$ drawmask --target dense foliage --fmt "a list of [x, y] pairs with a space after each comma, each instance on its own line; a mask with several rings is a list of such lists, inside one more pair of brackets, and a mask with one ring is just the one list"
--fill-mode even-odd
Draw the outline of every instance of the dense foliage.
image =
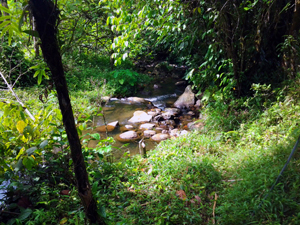
[[[92, 193], [97, 202], [99, 215], [109, 224], [299, 224], [299, 153], [297, 152], [273, 191], [269, 190], [283, 166], [299, 134], [299, 55], [300, 3], [285, 0], [217, 1], [151, 1], [113, 0], [73, 1], [57, 0], [61, 18], [57, 24], [59, 45], [74, 112], [77, 131], [81, 137], [82, 150], [88, 173]], [[27, 0], [18, 1], [2, 0], [0, 23], [1, 38], [0, 57], [0, 71], [25, 105], [20, 106], [1, 79], [0, 88], [0, 155], [0, 189], [5, 190], [5, 201], [0, 199], [0, 224], [88, 224], [78, 193], [69, 144], [56, 97], [51, 74], [40, 52], [41, 43], [37, 34], [35, 21]], [[111, 138], [101, 140], [100, 135], [93, 132], [93, 116], [103, 116], [101, 105], [103, 96], [125, 97], [147, 90], [154, 80], [157, 84], [166, 77], [172, 77], [172, 68], [185, 68], [185, 73], [181, 78], [192, 84], [202, 107], [199, 121], [203, 124], [202, 129], [176, 139], [162, 142], [145, 158], [126, 154], [118, 161], [111, 160]], [[96, 148], [90, 148], [88, 144], [90, 140], [100, 141]], [[25, 112], [28, 108], [35, 117], [32, 121]]]

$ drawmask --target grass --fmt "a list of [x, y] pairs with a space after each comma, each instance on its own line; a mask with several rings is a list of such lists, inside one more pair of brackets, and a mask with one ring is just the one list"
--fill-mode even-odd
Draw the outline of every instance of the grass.
[[[240, 121], [236, 116], [235, 130], [223, 129], [221, 125], [211, 123], [213, 117], [218, 115], [217, 110], [210, 115], [212, 108], [203, 112], [209, 122], [203, 131], [194, 132], [176, 139], [162, 142], [152, 151], [148, 152], [148, 158], [144, 159], [139, 156], [130, 157], [127, 153], [119, 162], [112, 163], [102, 160], [98, 160], [91, 164], [87, 164], [94, 195], [97, 200], [102, 216], [106, 217], [108, 224], [285, 224], [300, 224], [300, 196], [298, 192], [300, 185], [300, 154], [298, 150], [275, 188], [264, 201], [262, 201], [275, 181], [287, 159], [296, 140], [300, 133], [299, 124], [300, 104], [299, 89], [296, 82], [294, 86], [290, 87], [284, 100], [271, 103], [262, 111], [252, 111], [245, 115], [252, 115], [247, 119], [244, 114]], [[33, 221], [63, 221], [67, 220], [69, 224], [84, 223], [83, 213], [75, 187], [69, 184], [67, 188], [73, 190], [70, 197], [56, 203], [51, 207], [35, 207], [26, 224], [39, 224]], [[98, 93], [104, 93], [107, 89], [86, 90], [71, 91], [74, 111], [77, 118], [84, 113], [91, 115], [97, 111]], [[17, 90], [18, 95], [33, 111], [51, 105], [58, 107], [54, 92], [50, 93], [46, 104], [35, 100], [43, 90], [37, 89]], [[35, 187], [39, 190], [46, 190], [49, 195], [59, 197], [57, 193], [61, 184], [54, 188], [41, 183]], [[227, 113], [222, 112], [222, 124], [231, 124], [226, 119]], [[47, 196], [42, 196], [45, 202], [50, 201]], [[227, 114], [231, 121], [232, 115]], [[60, 210], [54, 212], [54, 207]]]
[[[275, 188], [264, 201], [262, 201], [283, 167], [300, 132], [298, 127], [300, 107], [298, 100], [287, 96], [285, 101], [275, 103], [267, 109], [256, 119], [244, 124], [240, 124], [240, 128], [235, 131], [223, 132], [211, 131], [206, 133], [194, 132], [186, 136], [173, 140], [164, 141], [154, 150], [150, 152], [147, 159], [136, 157], [124, 159], [116, 164], [115, 173], [105, 192], [99, 191], [99, 201], [105, 205], [111, 224], [211, 224], [215, 223], [220, 224], [300, 224], [300, 196], [298, 192], [300, 184], [299, 152], [295, 155]], [[186, 197], [178, 196], [180, 190], [184, 191]]]

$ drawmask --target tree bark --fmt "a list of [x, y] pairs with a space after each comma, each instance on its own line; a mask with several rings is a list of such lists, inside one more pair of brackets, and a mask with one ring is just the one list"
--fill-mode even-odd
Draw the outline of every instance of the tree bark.
[[[1, 5], [6, 8], [8, 8], [7, 0], [1, 0]], [[3, 14], [4, 16], [9, 15], [5, 12], [3, 12]], [[0, 10], [0, 16], [2, 16], [2, 12]]]
[[44, 58], [48, 65], [51, 71], [53, 80], [56, 88], [61, 112], [63, 117], [63, 121], [67, 135], [71, 150], [71, 154], [74, 166], [74, 170], [77, 182], [78, 192], [85, 210], [86, 215], [92, 224], [105, 224], [104, 220], [98, 216], [96, 203], [92, 196], [91, 187], [89, 183], [88, 176], [81, 148], [81, 145], [75, 124], [74, 117], [70, 100], [62, 63], [61, 56], [57, 39], [57, 24], [59, 13], [57, 6], [50, 0], [30, 0], [29, 4], [36, 22], [36, 28], [41, 39], [41, 47]]

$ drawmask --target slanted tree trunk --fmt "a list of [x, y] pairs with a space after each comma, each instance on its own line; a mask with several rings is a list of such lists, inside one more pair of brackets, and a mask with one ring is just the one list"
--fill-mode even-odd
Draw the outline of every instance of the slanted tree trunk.
[[50, 0], [30, 0], [29, 3], [31, 10], [36, 21], [36, 29], [38, 32], [41, 39], [41, 47], [45, 61], [46, 61], [51, 71], [53, 80], [57, 91], [57, 95], [61, 111], [63, 117], [63, 121], [67, 135], [71, 150], [71, 154], [74, 166], [74, 170], [77, 183], [78, 192], [85, 210], [86, 215], [92, 224], [105, 224], [105, 222], [98, 216], [96, 203], [92, 196], [91, 187], [88, 180], [88, 176], [81, 148], [80, 140], [76, 128], [67, 86], [57, 39], [57, 24], [59, 13], [57, 6]]

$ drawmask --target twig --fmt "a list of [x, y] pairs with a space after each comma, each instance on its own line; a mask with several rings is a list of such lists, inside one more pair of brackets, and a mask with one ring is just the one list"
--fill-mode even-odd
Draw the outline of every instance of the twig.
[[213, 214], [212, 212], [213, 216], [213, 221], [212, 221], [214, 225], [215, 223], [215, 211], [217, 199], [218, 197], [216, 193], [215, 194], [215, 198], [213, 208]]
[[6, 84], [7, 86], [15, 97], [17, 101], [18, 101], [25, 111], [34, 122], [35, 120], [34, 116], [30, 113], [30, 112], [25, 106], [14, 91], [13, 90], [9, 83], [7, 81], [2, 73], [0, 71], [0, 74], [2, 78]]
[[12, 212], [2, 210], [1, 213], [11, 214], [16, 215], [20, 215], [20, 213]]

